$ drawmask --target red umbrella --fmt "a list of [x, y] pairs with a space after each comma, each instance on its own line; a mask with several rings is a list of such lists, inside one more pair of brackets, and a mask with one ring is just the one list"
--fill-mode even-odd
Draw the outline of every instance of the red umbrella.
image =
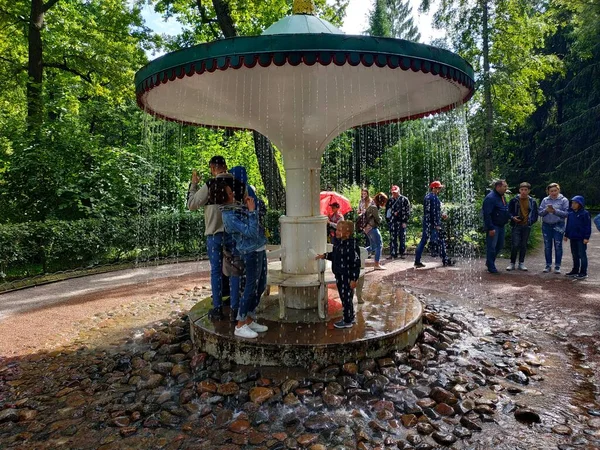
[[349, 212], [353, 209], [350, 202], [347, 198], [340, 194], [336, 192], [332, 191], [322, 191], [320, 194], [320, 210], [321, 214], [329, 216], [332, 212], [330, 204], [334, 203], [338, 203], [340, 206], [339, 212], [343, 215]]

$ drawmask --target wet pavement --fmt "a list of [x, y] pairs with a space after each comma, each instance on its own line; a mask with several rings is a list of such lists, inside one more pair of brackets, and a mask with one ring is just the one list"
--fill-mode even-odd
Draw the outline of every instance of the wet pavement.
[[600, 357], [600, 236], [595, 233], [590, 244], [590, 279], [576, 283], [561, 275], [542, 274], [543, 262], [539, 251], [527, 258], [528, 273], [485, 274], [481, 260], [462, 260], [456, 268], [411, 269], [412, 261], [393, 260], [386, 271], [367, 273], [372, 286], [385, 283], [410, 291], [427, 305], [425, 331], [418, 344], [406, 352], [395, 352], [387, 357], [328, 367], [311, 366], [297, 372], [237, 366], [194, 351], [183, 314], [209, 292], [203, 281], [194, 287], [167, 289], [167, 279], [155, 282], [166, 289], [161, 295], [146, 294], [146, 300], [111, 307], [78, 323], [80, 333], [57, 349], [45, 351], [38, 346], [27, 355], [0, 360], [0, 442], [6, 448], [188, 448], [229, 449], [248, 448], [373, 449], [377, 448], [572, 449], [600, 448], [599, 362]]

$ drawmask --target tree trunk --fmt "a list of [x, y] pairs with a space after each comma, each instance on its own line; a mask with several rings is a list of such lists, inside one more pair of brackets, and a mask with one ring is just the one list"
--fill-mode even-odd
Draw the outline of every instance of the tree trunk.
[[[258, 132], [253, 131], [255, 150], [261, 175], [266, 191], [270, 209], [285, 210], [285, 191], [274, 152], [274, 148], [267, 138]], [[228, 38], [237, 36], [237, 31], [230, 12], [228, 3], [223, 0], [212, 0], [219, 25], [225, 37]], [[201, 12], [201, 5], [198, 0], [198, 6]]]
[[28, 70], [27, 93], [27, 105], [28, 109], [27, 124], [30, 131], [39, 126], [43, 121], [42, 85], [43, 73], [43, 49], [41, 33], [44, 19], [44, 9], [43, 0], [32, 0], [31, 5], [28, 42]]
[[286, 203], [285, 200], [285, 191], [277, 162], [275, 158], [275, 154], [273, 146], [269, 140], [263, 135], [253, 130], [253, 135], [255, 146], [255, 152], [257, 157], [259, 168], [267, 196], [270, 209], [279, 210], [285, 210]]
[[485, 177], [489, 179], [493, 169], [493, 110], [491, 90], [489, 54], [489, 10], [487, 0], [481, 0], [482, 14], [482, 42], [483, 64], [484, 105], [485, 116], [484, 137], [484, 163]]
[[219, 25], [225, 37], [229, 38], [234, 37], [238, 34], [232, 19], [228, 3], [223, 0], [213, 0], [213, 4]]

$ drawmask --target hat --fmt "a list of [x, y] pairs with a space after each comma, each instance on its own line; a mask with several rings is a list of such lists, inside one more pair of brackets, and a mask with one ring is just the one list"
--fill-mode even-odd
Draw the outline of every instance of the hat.
[[429, 186], [431, 188], [443, 188], [444, 186], [441, 182], [436, 180], [436, 181], [431, 182]]
[[399, 186], [395, 185], [392, 185], [391, 189], [391, 193], [399, 193], [400, 191], [400, 190]]
[[210, 159], [209, 164], [210, 165], [226, 166], [226, 162], [224, 157], [219, 155], [215, 155], [217, 156], [214, 156]]

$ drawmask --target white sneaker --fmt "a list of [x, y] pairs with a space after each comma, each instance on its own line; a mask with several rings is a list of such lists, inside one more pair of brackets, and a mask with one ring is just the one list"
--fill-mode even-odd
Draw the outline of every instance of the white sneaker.
[[257, 338], [258, 334], [254, 331], [246, 324], [245, 324], [241, 327], [235, 327], [234, 335], [238, 337], [246, 338], [250, 339]]
[[545, 273], [549, 273], [551, 271], [551, 267], [550, 266], [546, 266], [544, 270], [542, 271]]
[[554, 272], [555, 274], [559, 274], [561, 273], [560, 269], [561, 268], [557, 266], [556, 268], [555, 266]]
[[248, 326], [251, 330], [258, 333], [265, 332], [268, 330], [268, 326], [262, 325], [256, 322], [257, 321], [253, 321], [249, 323]]
[[514, 263], [510, 263], [508, 267], [506, 269], [507, 271], [511, 271], [515, 270], [515, 265]]
[[518, 266], [518, 270], [524, 271], [528, 271], [527, 267], [526, 266], [525, 267], [523, 263], [519, 263]]
[[381, 265], [376, 265], [378, 266], [374, 266], [374, 270], [387, 270], [386, 267], [385, 267]]

